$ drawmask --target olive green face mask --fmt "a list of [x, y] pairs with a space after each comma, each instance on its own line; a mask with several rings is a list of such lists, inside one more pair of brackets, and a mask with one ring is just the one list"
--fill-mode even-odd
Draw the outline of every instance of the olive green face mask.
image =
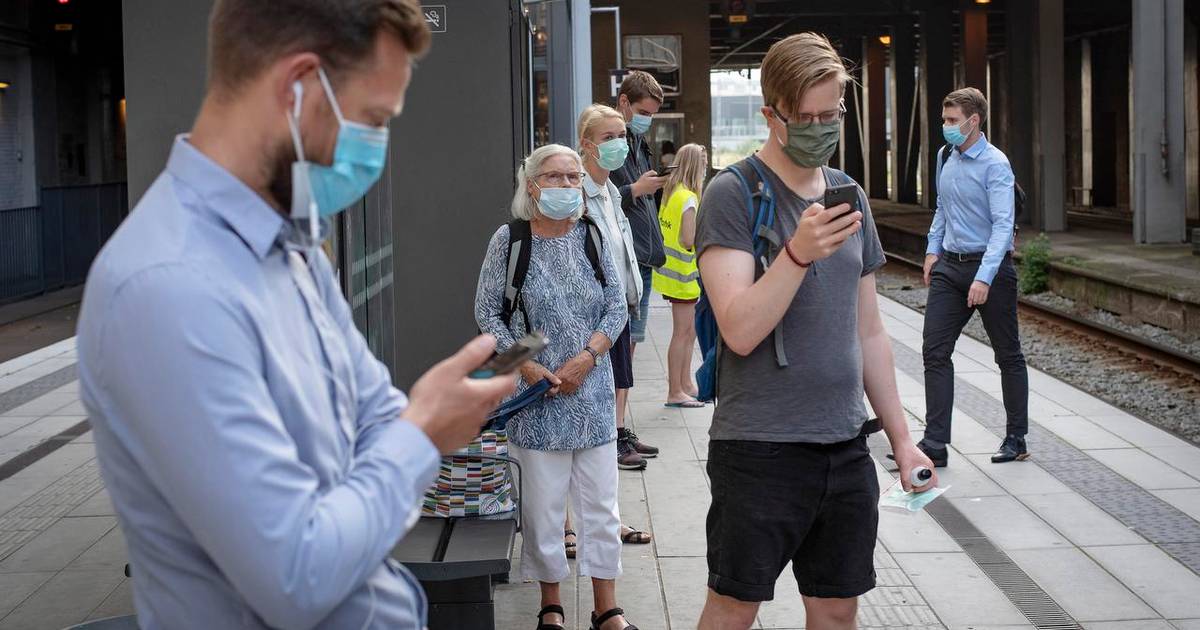
[[787, 142], [779, 141], [784, 152], [796, 165], [805, 168], [816, 168], [825, 164], [837, 148], [840, 140], [841, 120], [824, 125], [816, 120], [805, 126], [798, 123], [788, 122], [776, 111], [776, 116], [787, 125]]

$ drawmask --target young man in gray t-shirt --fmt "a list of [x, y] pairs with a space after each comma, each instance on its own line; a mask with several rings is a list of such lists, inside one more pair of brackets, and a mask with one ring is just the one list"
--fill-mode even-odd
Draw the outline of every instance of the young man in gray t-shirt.
[[750, 628], [761, 601], [771, 600], [778, 576], [790, 561], [805, 603], [808, 628], [853, 628], [859, 596], [875, 587], [873, 556], [877, 530], [879, 489], [875, 467], [861, 430], [866, 419], [863, 390], [879, 415], [905, 481], [914, 467], [933, 465], [912, 442], [897, 391], [890, 342], [879, 313], [873, 273], [885, 260], [862, 189], [856, 212], [845, 204], [826, 209], [819, 203], [830, 180], [846, 176], [823, 166], [838, 145], [847, 73], [838, 54], [823, 36], [809, 33], [789, 37], [772, 46], [762, 65], [761, 78], [770, 137], [741, 172], [762, 173], [777, 201], [775, 230], [782, 242], [768, 251], [762, 275], [753, 254], [753, 221], [742, 186], [733, 174], [719, 174], [702, 194], [697, 240], [700, 271], [724, 341], [718, 369], [718, 400], [712, 423], [708, 467], [713, 497], [707, 521], [709, 592], [700, 629]]

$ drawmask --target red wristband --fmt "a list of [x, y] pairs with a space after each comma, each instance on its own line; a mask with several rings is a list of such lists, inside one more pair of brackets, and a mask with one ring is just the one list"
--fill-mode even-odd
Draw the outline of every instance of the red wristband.
[[784, 249], [789, 258], [797, 265], [802, 268], [807, 268], [811, 266], [812, 262], [802, 262], [798, 256], [794, 252], [790, 246], [790, 241], [784, 241]]

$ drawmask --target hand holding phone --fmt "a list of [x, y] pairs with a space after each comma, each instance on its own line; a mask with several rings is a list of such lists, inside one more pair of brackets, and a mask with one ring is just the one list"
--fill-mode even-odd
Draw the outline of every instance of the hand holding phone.
[[858, 210], [858, 201], [859, 197], [857, 184], [851, 183], [846, 184], [826, 187], [823, 203], [826, 210], [842, 204], [849, 204], [849, 209], [836, 215], [831, 217], [830, 221], [835, 220], [851, 212]]
[[481, 379], [491, 378], [498, 375], [508, 374], [517, 369], [527, 361], [538, 355], [548, 345], [548, 339], [540, 332], [534, 331], [519, 340], [503, 353], [494, 356], [477, 369], [468, 374], [470, 378]]

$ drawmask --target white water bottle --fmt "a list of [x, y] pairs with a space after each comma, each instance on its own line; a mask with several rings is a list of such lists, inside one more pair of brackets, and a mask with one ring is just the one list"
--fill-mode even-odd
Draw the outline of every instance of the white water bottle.
[[913, 488], [918, 488], [927, 485], [933, 477], [933, 472], [927, 467], [919, 466], [911, 470], [909, 480]]

